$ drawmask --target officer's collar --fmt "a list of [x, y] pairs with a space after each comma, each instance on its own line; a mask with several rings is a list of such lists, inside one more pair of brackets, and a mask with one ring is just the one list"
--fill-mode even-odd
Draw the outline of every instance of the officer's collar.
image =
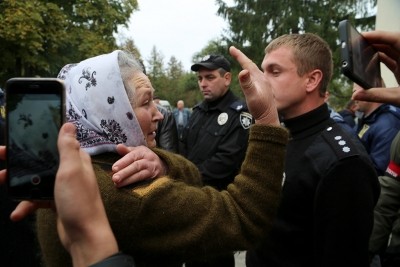
[[330, 118], [328, 107], [326, 103], [317, 108], [311, 111], [294, 118], [281, 121], [287, 129], [288, 128], [293, 138], [301, 138], [306, 136], [311, 135], [324, 129], [329, 122], [330, 122], [329, 118]]
[[226, 93], [223, 96], [216, 100], [211, 102], [203, 101], [200, 106], [203, 109], [207, 111], [208, 110], [212, 110], [216, 109], [223, 110], [223, 108], [235, 99], [235, 97], [231, 90], [229, 88]]

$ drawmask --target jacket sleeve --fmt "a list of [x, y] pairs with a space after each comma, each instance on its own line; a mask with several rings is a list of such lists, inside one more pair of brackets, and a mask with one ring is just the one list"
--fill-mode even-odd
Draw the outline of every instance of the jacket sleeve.
[[[263, 239], [270, 229], [274, 218], [280, 197], [285, 153], [285, 147], [288, 137], [287, 131], [279, 127], [262, 126], [254, 125], [251, 129], [247, 154], [242, 166], [240, 173], [228, 187], [227, 191], [220, 192], [209, 186], [199, 188], [165, 177], [155, 180], [152, 185], [134, 189], [133, 194], [140, 199], [140, 204], [133, 217], [126, 212], [122, 216], [119, 210], [110, 210], [109, 216], [113, 221], [118, 222], [122, 220], [129, 221], [123, 228], [114, 224], [116, 235], [129, 233], [129, 238], [117, 239], [122, 250], [129, 254], [127, 247], [131, 246], [139, 257], [151, 257], [158, 254], [161, 258], [184, 259], [208, 256], [238, 250], [245, 250], [256, 245]], [[131, 196], [123, 195], [118, 199], [124, 207]], [[179, 168], [179, 166], [170, 166], [172, 175], [174, 168]], [[117, 233], [118, 229], [124, 229], [122, 233]]]
[[197, 168], [193, 163], [182, 156], [162, 149], [154, 148], [153, 150], [164, 162], [167, 166], [168, 170], [168, 177], [177, 180], [182, 181], [189, 185], [202, 186], [202, 181], [201, 174]]
[[379, 175], [384, 175], [385, 170], [389, 163], [389, 155], [388, 151], [390, 150], [390, 146], [394, 138], [400, 129], [395, 128], [395, 123], [390, 124], [390, 121], [383, 121], [374, 127], [374, 132], [370, 134], [366, 134], [367, 138], [365, 141], [370, 150], [369, 152], [370, 156]]
[[374, 212], [374, 224], [372, 233], [370, 238], [369, 245], [369, 250], [371, 254], [381, 254], [386, 250], [388, 242], [390, 238], [391, 233], [396, 220], [398, 219], [400, 207], [400, 181], [388, 176], [380, 176], [379, 179], [381, 190], [380, 196], [378, 202], [375, 207]]
[[164, 118], [158, 125], [159, 129], [157, 131], [157, 135], [160, 135], [156, 137], [157, 141], [157, 146], [166, 150], [177, 153], [178, 149], [178, 135], [174, 116], [171, 112], [164, 109], [162, 113], [164, 117]]

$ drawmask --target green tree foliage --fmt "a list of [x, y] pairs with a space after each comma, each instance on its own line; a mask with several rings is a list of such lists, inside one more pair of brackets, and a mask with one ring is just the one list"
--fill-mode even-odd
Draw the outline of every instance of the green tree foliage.
[[133, 54], [143, 65], [145, 71], [146, 71], [144, 63], [142, 58], [140, 52], [136, 46], [133, 39], [129, 38], [128, 38], [120, 45], [120, 49], [123, 50], [127, 51]]
[[147, 74], [148, 74], [150, 78], [154, 81], [159, 78], [161, 78], [166, 75], [165, 74], [164, 60], [164, 56], [161, 52], [157, 50], [156, 46], [153, 46], [151, 51], [150, 53], [150, 57], [146, 60], [148, 64]]
[[68, 63], [80, 61], [86, 58], [111, 51], [117, 47], [114, 35], [120, 25], [126, 26], [131, 14], [137, 7], [137, 0], [76, 0], [72, 1], [54, 0], [27, 0], [23, 1], [9, 0], [2, 0], [0, 4], [0, 49], [2, 53], [0, 60], [1, 67], [0, 76], [0, 83], [13, 76], [56, 76], [61, 67]]
[[177, 60], [175, 56], [172, 56], [167, 64], [168, 66], [166, 70], [168, 77], [169, 77], [174, 80], [178, 81], [180, 77], [181, 78], [184, 73], [183, 66], [181, 62]]
[[309, 32], [316, 33], [327, 41], [333, 51], [335, 64], [334, 81], [331, 86], [330, 91], [332, 98], [337, 98], [336, 101], [340, 105], [348, 100], [351, 93], [349, 84], [340, 73], [340, 56], [338, 42], [338, 25], [340, 20], [347, 19], [352, 21], [356, 27], [364, 30], [374, 28], [375, 20], [376, 0], [306, 0], [302, 1], [294, 0], [235, 0], [233, 5], [229, 6], [222, 0], [216, 0], [219, 6], [218, 14], [228, 21], [229, 27], [228, 33], [224, 38], [229, 45], [231, 44], [238, 47], [255, 62], [260, 65], [264, 56], [264, 48], [271, 40], [283, 34]]
[[199, 101], [199, 93], [196, 76], [192, 73], [189, 73], [185, 71], [181, 62], [177, 60], [175, 56], [171, 56], [171, 57], [165, 66], [164, 61], [164, 56], [154, 45], [149, 57], [146, 61], [147, 65], [147, 73], [152, 84], [155, 89], [155, 95], [162, 99], [168, 100], [172, 106], [175, 106], [176, 102], [181, 99], [185, 101], [185, 106], [192, 106]]

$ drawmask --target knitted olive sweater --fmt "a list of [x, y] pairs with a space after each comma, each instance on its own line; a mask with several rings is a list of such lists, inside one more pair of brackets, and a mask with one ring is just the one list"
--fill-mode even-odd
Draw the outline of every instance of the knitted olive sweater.
[[[111, 180], [111, 166], [118, 157], [114, 154], [104, 154], [92, 158], [107, 214], [121, 251], [133, 256], [137, 266], [180, 266], [181, 263], [192, 259], [209, 257], [221, 253], [238, 250], [246, 250], [256, 245], [268, 232], [275, 215], [280, 196], [284, 162], [285, 147], [288, 137], [287, 131], [280, 127], [252, 125], [250, 132], [248, 149], [240, 173], [226, 191], [219, 192], [211, 187], [199, 187], [201, 178], [195, 166], [180, 156], [159, 149], [154, 150], [166, 163], [169, 169], [169, 175], [136, 186], [117, 189]], [[68, 255], [57, 238], [55, 215], [51, 210], [41, 210], [37, 217], [37, 229], [45, 266], [72, 266]]]

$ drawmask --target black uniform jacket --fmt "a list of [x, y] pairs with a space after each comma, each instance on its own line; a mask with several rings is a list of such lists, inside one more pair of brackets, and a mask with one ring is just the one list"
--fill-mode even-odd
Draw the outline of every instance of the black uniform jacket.
[[163, 120], [159, 121], [155, 140], [156, 138], [157, 147], [164, 149], [171, 152], [178, 153], [178, 135], [176, 126], [175, 119], [171, 111], [169, 111], [165, 108], [160, 105], [157, 105], [157, 109], [163, 114]]
[[247, 111], [246, 103], [238, 99], [229, 89], [228, 92], [220, 99], [211, 103], [204, 101], [194, 107], [188, 124], [185, 128], [183, 141], [185, 145], [185, 150], [184, 155], [198, 167], [202, 175], [204, 183], [215, 187], [220, 190], [225, 188], [233, 180], [239, 169], [244, 158], [248, 140], [248, 130], [252, 122], [252, 117]]
[[285, 174], [281, 202], [275, 222], [268, 239], [255, 251], [247, 252], [246, 259], [248, 267], [259, 266], [305, 267], [348, 266], [354, 267], [361, 266], [368, 267], [368, 241], [373, 227], [373, 210], [379, 196], [379, 185], [376, 172], [363, 146], [356, 136], [350, 134], [344, 130], [330, 118], [326, 103], [318, 108], [299, 117], [284, 121], [285, 126], [289, 129], [291, 137], [287, 149], [287, 153], [285, 161]]

